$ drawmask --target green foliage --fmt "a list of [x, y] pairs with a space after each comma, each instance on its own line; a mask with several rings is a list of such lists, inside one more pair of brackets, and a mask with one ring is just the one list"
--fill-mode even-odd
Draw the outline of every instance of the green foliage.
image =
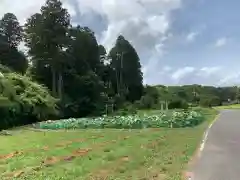
[[171, 103], [168, 104], [168, 108], [171, 109], [188, 109], [189, 105], [188, 104], [185, 100], [180, 99], [176, 99], [169, 102]]
[[45, 87], [33, 82], [28, 78], [15, 73], [3, 73], [0, 79], [0, 112], [1, 114], [0, 129], [8, 128], [13, 126], [27, 124], [48, 119], [49, 118], [57, 115], [58, 111], [56, 105], [57, 100], [52, 97], [48, 92], [48, 91]]
[[0, 36], [2, 36], [7, 43], [8, 44], [12, 47], [17, 48], [17, 47], [20, 43], [22, 39], [23, 35], [23, 30], [19, 23], [17, 18], [14, 14], [10, 13], [6, 13], [2, 18], [0, 21]]
[[122, 36], [118, 36], [115, 46], [112, 48], [109, 54], [112, 60], [111, 64], [112, 72], [112, 82], [115, 92], [120, 94], [126, 97], [126, 100], [133, 102], [140, 99], [143, 93], [143, 86], [142, 84], [143, 80], [143, 76], [141, 70], [140, 58], [139, 57], [136, 51], [132, 45]]
[[28, 19], [25, 28], [25, 42], [29, 49], [28, 53], [32, 58], [34, 73], [36, 79], [39, 79], [52, 90], [53, 95], [62, 98], [63, 84], [63, 73], [65, 66], [65, 62], [64, 60], [67, 55], [64, 49], [67, 47], [69, 39], [67, 35], [70, 24], [70, 16], [66, 9], [63, 8], [61, 1], [57, 0], [47, 0], [45, 4], [41, 8], [41, 12], [33, 15]]
[[[143, 75], [141, 71], [141, 66], [140, 59], [137, 52], [131, 43], [121, 35], [116, 40], [116, 42], [108, 54], [104, 46], [98, 44], [97, 39], [93, 31], [87, 27], [77, 26], [72, 26], [70, 22], [71, 17], [60, 0], [47, 0], [41, 8], [40, 12], [29, 17], [23, 29], [20, 26], [16, 16], [10, 13], [5, 14], [0, 22], [0, 64], [4, 65], [0, 70], [4, 75], [5, 78], [0, 79], [0, 89], [2, 93], [0, 96], [0, 113], [4, 117], [1, 123], [6, 127], [12, 126], [18, 124], [23, 124], [46, 119], [56, 115], [56, 105], [60, 109], [59, 118], [65, 119], [71, 117], [76, 118], [90, 116], [98, 116], [106, 113], [106, 106], [110, 105], [114, 111], [120, 115], [135, 114], [138, 109], [160, 109], [162, 101], [171, 109], [187, 109], [189, 104], [192, 106], [214, 106], [222, 104], [225, 101], [240, 100], [236, 87], [218, 88], [207, 86], [194, 85], [182, 86], [143, 86]], [[28, 67], [28, 59], [23, 53], [18, 51], [17, 47], [21, 41], [24, 33], [24, 43], [28, 48], [27, 56], [32, 64]], [[12, 71], [23, 74], [24, 76], [12, 73]], [[39, 84], [32, 82], [37, 81]], [[51, 95], [47, 92], [50, 90]]]
[[149, 115], [147, 114], [142, 116], [138, 115], [119, 116], [107, 117], [107, 116], [95, 118], [89, 118], [75, 119], [73, 118], [64, 120], [56, 121], [41, 122], [37, 127], [44, 129], [82, 129], [89, 128], [98, 129], [107, 128], [128, 129], [132, 129], [153, 128], [166, 127], [173, 128], [188, 127], [192, 127], [198, 125], [203, 122], [204, 116], [198, 112], [192, 111], [184, 111], [180, 112], [174, 111], [171, 113], [160, 113], [156, 115]]
[[221, 105], [221, 102], [219, 97], [215, 96], [204, 96], [200, 98], [200, 103], [199, 101], [200, 106], [206, 107], [219, 106]]
[[28, 65], [28, 61], [23, 53], [18, 51], [17, 48], [13, 47], [11, 47], [7, 44], [0, 46], [0, 63], [5, 66], [6, 66], [12, 70], [19, 73], [24, 74], [26, 72]]
[[92, 72], [87, 72], [89, 73], [83, 76], [77, 75], [71, 76], [70, 75], [66, 85], [67, 87], [71, 87], [72, 84], [76, 88], [69, 88], [65, 91], [68, 95], [66, 99], [65, 97], [65, 102], [63, 102], [64, 106], [63, 111], [64, 109], [65, 116], [72, 117], [81, 117], [86, 116], [91, 114], [98, 115], [104, 113], [105, 107], [105, 102], [107, 102], [107, 97], [105, 93], [104, 92], [104, 88], [103, 84], [99, 79], [99, 78], [96, 74]]
[[136, 101], [135, 104], [139, 109], [148, 109], [160, 107], [160, 94], [157, 88], [150, 86], [146, 85], [148, 86], [144, 87], [144, 94], [139, 101]]
[[6, 13], [0, 21], [0, 63], [19, 73], [20, 73], [24, 74], [28, 66], [28, 61], [23, 53], [19, 51], [18, 50], [17, 48], [20, 43], [22, 39], [23, 34], [23, 30], [18, 21], [16, 16], [14, 14], [10, 13]]
[[223, 104], [229, 100], [231, 102], [237, 99], [237, 88], [235, 87], [217, 87], [207, 86], [195, 85], [175, 86], [167, 86], [167, 87], [160, 85], [154, 87], [158, 90], [160, 95], [160, 99], [171, 101], [175, 99], [181, 100], [185, 101], [193, 106], [198, 106], [198, 105], [210, 107], [208, 106], [217, 106]]
[[128, 102], [129, 103], [124, 103], [123, 108], [118, 110], [118, 111], [113, 114], [115, 115], [123, 116], [137, 114], [137, 108], [133, 105], [135, 104], [132, 104]]
[[145, 95], [139, 100], [141, 101], [136, 102], [138, 107], [140, 108], [138, 109], [150, 109], [155, 105], [154, 100], [150, 95]]

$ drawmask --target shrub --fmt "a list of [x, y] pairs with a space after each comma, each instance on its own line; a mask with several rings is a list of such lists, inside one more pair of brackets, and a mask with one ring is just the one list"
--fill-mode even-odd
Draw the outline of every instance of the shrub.
[[142, 97], [138, 103], [139, 108], [142, 109], [149, 109], [153, 107], [155, 105], [154, 100], [151, 96], [147, 95], [143, 96]]
[[46, 120], [47, 119], [58, 114], [56, 103], [58, 101], [50, 95], [47, 89], [43, 86], [31, 81], [28, 77], [22, 76], [18, 74], [6, 72], [1, 75], [0, 80], [0, 112], [1, 114], [0, 129], [3, 129], [19, 125], [29, 124], [34, 122]]
[[208, 107], [217, 106], [221, 105], [221, 101], [220, 98], [219, 98], [215, 96], [204, 96], [200, 98], [200, 106], [204, 107]]
[[188, 109], [189, 106], [187, 102], [183, 100], [179, 99], [175, 100], [173, 100], [169, 103], [168, 108], [171, 109]]
[[137, 110], [135, 106], [133, 104], [129, 103], [124, 103], [124, 105], [122, 109], [120, 109], [115, 113], [113, 114], [116, 115], [125, 116], [131, 114], [131, 115], [136, 114], [137, 114]]

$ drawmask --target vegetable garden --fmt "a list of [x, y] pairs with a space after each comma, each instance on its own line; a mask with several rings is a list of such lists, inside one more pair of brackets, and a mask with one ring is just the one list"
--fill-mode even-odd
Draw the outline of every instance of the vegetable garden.
[[161, 128], [159, 127], [168, 128], [175, 128], [192, 127], [196, 126], [200, 124], [204, 121], [204, 117], [202, 113], [197, 111], [181, 111], [161, 112], [157, 111], [159, 112], [151, 115], [147, 114], [140, 115], [114, 116], [106, 116], [94, 118], [82, 118], [78, 119], [72, 118], [63, 120], [53, 121], [41, 122], [35, 125], [36, 128], [45, 129], [85, 129], [89, 128], [94, 129], [113, 128], [118, 129], [133, 129], [156, 128]]

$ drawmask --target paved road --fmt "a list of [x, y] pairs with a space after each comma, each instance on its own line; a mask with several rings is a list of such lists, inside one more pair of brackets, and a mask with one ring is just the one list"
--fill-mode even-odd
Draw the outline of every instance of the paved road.
[[196, 180], [240, 180], [240, 111], [234, 110], [223, 110], [219, 118], [210, 129], [206, 143], [201, 155], [200, 159], [198, 159], [193, 169], [194, 177], [191, 179]]

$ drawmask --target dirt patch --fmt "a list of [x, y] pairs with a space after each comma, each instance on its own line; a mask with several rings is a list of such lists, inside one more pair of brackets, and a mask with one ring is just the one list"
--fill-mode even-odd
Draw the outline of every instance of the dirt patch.
[[130, 160], [131, 159], [127, 156], [125, 156], [120, 159], [122, 162], [129, 162]]
[[79, 149], [73, 152], [72, 154], [77, 157], [81, 156], [85, 156], [91, 151], [93, 150], [90, 148], [87, 149]]
[[18, 178], [24, 174], [24, 171], [20, 170], [16, 171], [9, 173], [4, 174], [5, 177], [14, 178]]
[[47, 151], [49, 150], [49, 147], [48, 146], [44, 146], [42, 149], [42, 150]]
[[73, 141], [65, 141], [63, 142], [62, 142], [58, 144], [55, 145], [55, 147], [65, 147], [75, 142]]
[[126, 140], [130, 138], [130, 136], [127, 136], [122, 139], [125, 140]]
[[60, 161], [60, 159], [56, 157], [50, 157], [46, 158], [46, 159], [42, 161], [42, 164], [45, 166], [51, 166], [55, 164]]
[[[86, 156], [87, 155], [93, 150], [104, 147], [109, 144], [119, 142], [117, 141], [122, 140], [130, 138], [129, 136], [125, 137], [121, 137], [117, 139], [119, 140], [114, 140], [103, 142], [97, 143], [90, 148], [82, 149], [78, 149], [75, 151], [71, 153], [72, 154], [68, 156], [56, 157], [49, 157], [42, 161], [40, 166], [30, 167], [24, 169], [25, 171], [20, 170], [9, 173], [8, 175], [10, 178], [14, 177], [18, 177], [24, 174], [28, 173], [28, 170], [35, 171], [40, 171], [42, 168], [52, 166], [62, 161], [71, 161], [78, 157]], [[104, 180], [108, 178], [109, 171], [99, 170], [101, 171], [97, 173], [97, 176], [92, 176], [94, 180]], [[63, 147], [64, 147], [75, 142], [82, 142], [85, 140], [81, 139], [76, 139], [72, 141], [65, 141], [54, 146]], [[0, 156], [0, 160], [2, 159], [6, 159], [11, 158], [15, 156], [23, 154], [24, 153], [21, 151], [16, 151], [7, 155]], [[46, 151], [52, 149], [47, 146], [45, 146], [45, 147], [37, 149], [30, 149], [23, 152], [33, 152], [34, 152], [41, 149]], [[127, 162], [129, 161], [129, 157], [125, 156], [124, 155], [121, 162]], [[94, 138], [100, 138], [95, 136]], [[101, 136], [99, 137], [103, 137], [105, 136]], [[92, 174], [95, 175], [95, 174], [96, 173]]]
[[75, 156], [67, 156], [60, 158], [64, 161], [71, 161], [77, 157]]
[[21, 155], [24, 153], [21, 151], [16, 151], [9, 154], [5, 155], [0, 155], [0, 160], [3, 160], [10, 159], [16, 156]]
[[16, 178], [17, 178], [24, 174], [24, 171], [20, 170], [20, 171], [15, 172], [13, 177]]

